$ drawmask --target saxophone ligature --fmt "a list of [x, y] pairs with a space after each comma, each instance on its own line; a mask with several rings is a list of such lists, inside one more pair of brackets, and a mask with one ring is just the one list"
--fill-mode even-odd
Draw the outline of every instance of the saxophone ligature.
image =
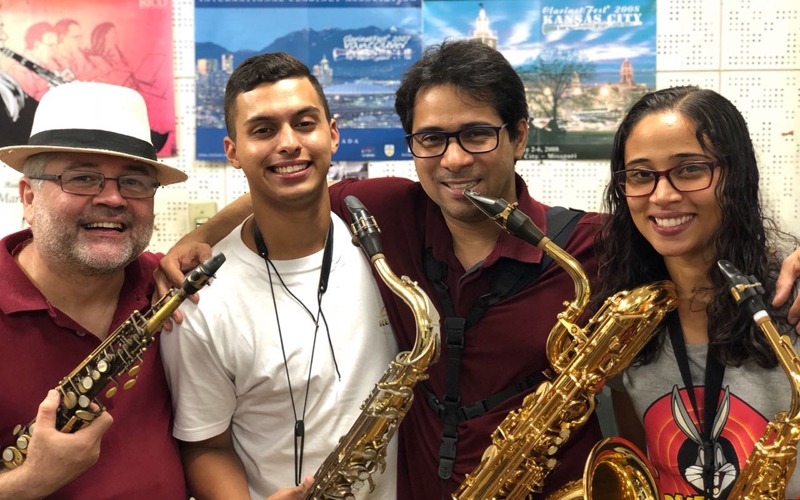
[[[492, 443], [486, 450], [480, 463], [451, 497], [456, 500], [524, 499], [541, 492], [547, 475], [558, 463], [556, 454], [572, 432], [586, 422], [595, 408], [595, 395], [602, 387], [605, 380], [622, 372], [652, 337], [661, 320], [677, 306], [677, 294], [673, 282], [661, 281], [620, 292], [608, 298], [583, 329], [576, 324], [588, 303], [590, 295], [589, 281], [582, 267], [573, 257], [553, 243], [515, 204], [467, 190], [465, 196], [508, 232], [542, 249], [572, 277], [575, 287], [574, 301], [564, 303], [566, 309], [557, 315], [558, 321], [549, 334], [546, 346], [548, 359], [555, 374], [524, 399], [522, 406], [509, 414], [491, 436]], [[599, 471], [586, 481], [575, 481], [547, 498], [658, 498], [658, 488], [651, 468], [642, 454], [626, 441], [620, 439], [610, 442], [602, 441], [594, 448], [585, 471]]]
[[412, 309], [416, 326], [416, 339], [412, 350], [399, 353], [361, 406], [362, 411], [348, 432], [340, 440], [337, 446], [321, 465], [314, 477], [313, 486], [304, 498], [308, 500], [328, 500], [353, 499], [357, 491], [367, 484], [372, 492], [375, 484], [372, 477], [376, 472], [382, 473], [386, 466], [385, 458], [388, 445], [413, 401], [413, 388], [418, 382], [427, 379], [426, 369], [438, 359], [440, 350], [440, 321], [438, 313], [427, 294], [414, 282], [405, 276], [397, 277], [386, 262], [379, 235], [380, 230], [374, 219], [360, 201], [355, 196], [349, 196], [344, 199], [352, 220], [353, 243], [363, 248], [384, 283]]
[[718, 266], [730, 285], [730, 292], [738, 305], [744, 307], [764, 334], [776, 354], [779, 363], [788, 377], [792, 392], [790, 410], [777, 413], [772, 421], [768, 423], [764, 435], [755, 444], [753, 450], [728, 496], [732, 500], [785, 500], [786, 496], [786, 486], [795, 469], [797, 454], [797, 446], [800, 441], [800, 359], [788, 336], [780, 334], [768, 314], [762, 297], [764, 290], [760, 282], [753, 276], [746, 276], [726, 260], [719, 260]]
[[[61, 401], [56, 413], [56, 428], [63, 433], [73, 433], [87, 426], [106, 409], [98, 398], [107, 385], [113, 384], [105, 393], [106, 398], [114, 397], [120, 386], [119, 378], [127, 374], [128, 378], [122, 385], [123, 389], [130, 389], [136, 382], [143, 354], [154, 339], [155, 334], [188, 296], [194, 294], [207, 284], [225, 260], [225, 256], [220, 253], [208, 259], [187, 275], [179, 289], [173, 289], [143, 314], [136, 311], [98, 346], [93, 352], [54, 388], [60, 393]], [[4, 449], [2, 453], [2, 463], [5, 469], [15, 469], [24, 463], [35, 424], [35, 419], [25, 426], [17, 425], [13, 432], [16, 437], [15, 444]]]

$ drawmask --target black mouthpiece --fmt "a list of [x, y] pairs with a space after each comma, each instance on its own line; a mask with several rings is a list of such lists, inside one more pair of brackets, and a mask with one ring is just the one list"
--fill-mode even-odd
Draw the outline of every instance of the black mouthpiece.
[[720, 270], [730, 285], [730, 291], [737, 304], [746, 308], [751, 315], [766, 309], [762, 296], [766, 292], [760, 282], [753, 276], [746, 276], [727, 260], [719, 260], [717, 264]]
[[527, 215], [501, 198], [495, 198], [466, 189], [463, 194], [485, 214], [512, 235], [516, 236], [533, 245], [538, 246], [540, 242], [545, 236], [541, 229], [537, 227]]
[[206, 260], [199, 266], [189, 273], [183, 283], [182, 288], [186, 294], [193, 294], [200, 290], [214, 275], [226, 260], [224, 254], [220, 253]]
[[344, 201], [350, 213], [352, 223], [351, 230], [360, 245], [371, 259], [376, 254], [383, 253], [382, 246], [380, 239], [380, 230], [376, 222], [369, 212], [359, 199], [351, 195], [346, 197]]

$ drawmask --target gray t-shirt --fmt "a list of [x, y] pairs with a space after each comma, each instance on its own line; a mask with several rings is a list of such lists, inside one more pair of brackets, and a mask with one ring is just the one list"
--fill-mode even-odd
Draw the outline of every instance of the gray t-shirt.
[[[647, 366], [630, 367], [622, 374], [622, 381], [631, 399], [637, 414], [645, 429], [649, 457], [658, 473], [664, 498], [702, 499], [702, 473], [700, 439], [698, 420], [683, 383], [670, 339], [667, 335], [656, 360]], [[715, 498], [726, 498], [752, 450], [755, 443], [763, 436], [767, 422], [773, 420], [776, 412], [790, 410], [791, 389], [784, 371], [780, 366], [767, 371], [750, 360], [739, 367], [726, 367], [713, 435], [716, 441], [715, 452], [716, 468], [715, 485], [718, 489]], [[708, 344], [691, 344], [686, 346], [698, 412], [703, 415], [705, 361]], [[800, 495], [800, 480], [795, 473], [787, 488], [787, 497], [794, 498]], [[619, 378], [609, 385], [618, 387]], [[800, 344], [794, 337], [795, 348]]]

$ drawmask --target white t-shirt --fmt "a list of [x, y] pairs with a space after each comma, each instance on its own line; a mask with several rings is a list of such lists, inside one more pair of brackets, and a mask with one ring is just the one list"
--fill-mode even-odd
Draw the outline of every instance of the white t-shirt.
[[[295, 461], [295, 416], [301, 420], [305, 411], [305, 435], [302, 476], [314, 473], [359, 415], [361, 405], [396, 355], [398, 349], [367, 260], [360, 249], [351, 243], [348, 227], [334, 214], [332, 265], [326, 293], [322, 297], [322, 308], [330, 335], [330, 344], [324, 320], [315, 335], [315, 324], [307, 311], [286, 292], [287, 288], [317, 317], [317, 294], [323, 251], [292, 261], [273, 261], [286, 287], [272, 271], [272, 286], [264, 260], [241, 242], [241, 224], [214, 248], [214, 253], [223, 252], [227, 258], [212, 284], [202, 291], [199, 306], [186, 301], [180, 309], [186, 318], [176, 331], [162, 336], [162, 353], [175, 409], [174, 437], [191, 442], [212, 438], [231, 426], [235, 449], [245, 468], [252, 499], [261, 500], [281, 488], [294, 485]], [[388, 450], [386, 472], [372, 476], [377, 485], [373, 493], [358, 498], [390, 499], [396, 497], [396, 439]], [[287, 366], [292, 388], [291, 396], [287, 379]], [[341, 378], [337, 377], [333, 351]], [[275, 293], [276, 311], [271, 291]]]

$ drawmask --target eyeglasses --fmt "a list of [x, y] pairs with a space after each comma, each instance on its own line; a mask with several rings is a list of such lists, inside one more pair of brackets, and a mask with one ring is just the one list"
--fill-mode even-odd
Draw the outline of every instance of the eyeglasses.
[[681, 165], [661, 171], [637, 168], [618, 171], [613, 174], [616, 185], [622, 194], [627, 197], [637, 197], [650, 195], [654, 192], [660, 178], [664, 177], [677, 192], [691, 192], [704, 190], [711, 186], [715, 170], [719, 165], [713, 162], [698, 162]]
[[452, 132], [426, 131], [414, 133], [406, 135], [406, 140], [412, 155], [418, 158], [431, 158], [443, 155], [449, 146], [450, 138], [455, 137], [459, 145], [464, 151], [474, 154], [486, 153], [495, 150], [499, 145], [499, 131], [509, 124], [505, 123], [500, 126], [478, 126], [468, 127]]
[[117, 182], [119, 192], [122, 197], [133, 199], [152, 198], [160, 184], [157, 179], [149, 175], [141, 174], [122, 175], [117, 178], [106, 177], [102, 173], [85, 171], [70, 170], [60, 174], [46, 174], [28, 177], [33, 180], [47, 180], [58, 181], [62, 190], [66, 193], [87, 196], [94, 196], [101, 193], [107, 180], [112, 180]]

